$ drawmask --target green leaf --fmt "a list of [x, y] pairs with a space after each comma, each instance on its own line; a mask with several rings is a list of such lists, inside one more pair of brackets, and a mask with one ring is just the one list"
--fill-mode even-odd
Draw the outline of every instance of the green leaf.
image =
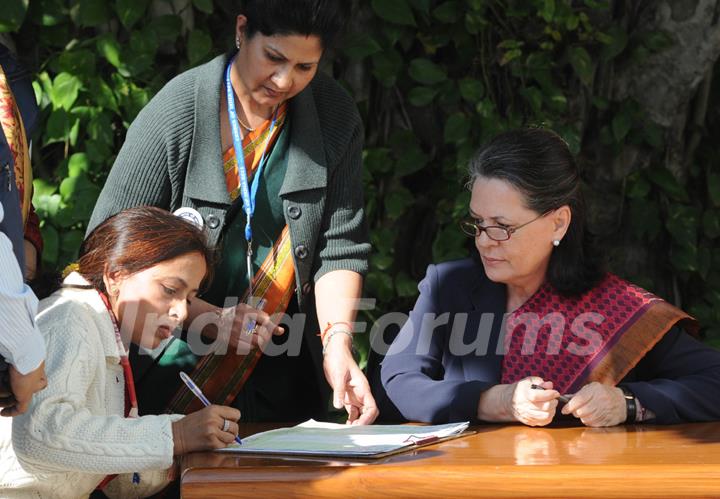
[[609, 107], [609, 103], [608, 100], [602, 97], [598, 96], [594, 96], [591, 100], [592, 101], [592, 105], [596, 107], [598, 109], [603, 111], [605, 110]]
[[396, 188], [387, 195], [385, 202], [385, 206], [386, 216], [391, 220], [395, 220], [404, 214], [406, 210], [412, 206], [415, 198], [410, 192], [409, 190], [401, 186]]
[[69, 158], [68, 169], [68, 173], [70, 177], [76, 177], [81, 174], [85, 174], [89, 172], [90, 168], [90, 164], [87, 155], [84, 153], [75, 153]]
[[164, 42], [173, 42], [180, 36], [182, 28], [182, 22], [180, 16], [168, 15], [163, 15], [151, 20], [147, 27], [155, 33], [159, 41]]
[[570, 150], [573, 155], [577, 155], [580, 153], [581, 145], [581, 138], [580, 133], [578, 129], [570, 125], [566, 125], [561, 127], [557, 130], [567, 144]]
[[628, 187], [626, 193], [627, 197], [633, 199], [637, 199], [641, 200], [646, 198], [650, 192], [651, 188], [651, 184], [642, 176], [635, 176], [637, 177], [628, 180]]
[[659, 234], [662, 228], [662, 224], [660, 211], [655, 203], [640, 199], [630, 199], [628, 214], [629, 216], [629, 225], [632, 233], [637, 234], [638, 237], [646, 236], [648, 241], [654, 241]]
[[429, 162], [429, 158], [418, 145], [415, 144], [404, 149], [402, 153], [399, 157], [396, 164], [395, 174], [399, 177], [403, 177], [417, 172], [423, 169]]
[[397, 50], [393, 49], [388, 49], [376, 54], [372, 55], [373, 74], [384, 87], [390, 87], [394, 85], [403, 64], [403, 58]]
[[[32, 20], [35, 24], [46, 27], [56, 26], [60, 26], [67, 22], [67, 3], [62, 0], [33, 0], [29, 13], [33, 16]], [[43, 31], [42, 34], [45, 35], [51, 34], [47, 31]], [[52, 41], [56, 43], [57, 39]]]
[[58, 63], [60, 72], [64, 72], [84, 79], [93, 77], [96, 73], [96, 56], [92, 51], [85, 49], [78, 49], [76, 50], [69, 50], [64, 52], [59, 56]]
[[673, 199], [683, 202], [689, 202], [689, 197], [685, 189], [679, 183], [670, 171], [663, 167], [658, 167], [647, 170], [647, 175], [650, 180], [661, 188], [663, 192]]
[[568, 31], [574, 31], [578, 28], [579, 24], [579, 17], [575, 15], [571, 15], [566, 18], [565, 22], [565, 26]]
[[523, 53], [521, 49], [512, 49], [505, 52], [499, 62], [499, 65], [502, 66], [506, 65], [513, 60], [519, 58]]
[[697, 210], [693, 208], [681, 205], [675, 204], [670, 206], [665, 225], [675, 241], [681, 246], [696, 245], [698, 231], [700, 222]]
[[552, 23], [555, 13], [556, 7], [555, 0], [542, 0], [542, 4], [538, 11], [538, 15], [544, 19], [548, 23]]
[[468, 139], [470, 128], [470, 120], [462, 112], [456, 112], [449, 117], [446, 123], [444, 131], [444, 141], [447, 143], [457, 143], [462, 142]]
[[79, 122], [79, 120], [70, 115], [63, 108], [53, 111], [48, 120], [45, 128], [44, 145], [48, 145], [55, 142], [63, 142], [70, 141], [72, 132], [73, 130]]
[[148, 0], [116, 0], [116, 10], [122, 24], [129, 29], [139, 20], [144, 16], [148, 4]]
[[629, 132], [632, 126], [632, 122], [631, 118], [629, 114], [621, 111], [620, 113], [616, 114], [613, 118], [611, 126], [612, 126], [613, 137], [617, 143], [622, 143], [625, 138]]
[[383, 271], [389, 270], [392, 266], [394, 262], [394, 258], [390, 255], [384, 254], [372, 254], [370, 260], [371, 268]]
[[36, 204], [42, 196], [50, 196], [57, 191], [57, 186], [51, 183], [44, 179], [40, 178], [35, 178], [33, 181], [33, 203]]
[[670, 255], [671, 264], [678, 270], [682, 272], [695, 272], [699, 270], [698, 261], [698, 256], [697, 247], [693, 245], [686, 245], [679, 247], [674, 247]]
[[716, 173], [709, 173], [707, 177], [708, 192], [710, 200], [715, 207], [720, 207], [720, 174]]
[[53, 91], [51, 95], [51, 100], [54, 109], [62, 108], [69, 111], [73, 106], [77, 98], [82, 85], [79, 78], [64, 72], [57, 75], [53, 83]]
[[582, 82], [588, 85], [592, 83], [593, 73], [594, 72], [592, 59], [587, 51], [582, 47], [577, 46], [568, 48], [568, 57], [571, 64], [576, 73]]
[[674, 39], [672, 35], [665, 31], [656, 31], [645, 34], [642, 38], [642, 45], [651, 52], [656, 53], [664, 50], [674, 45]]
[[110, 18], [109, 2], [105, 0], [80, 0], [79, 5], [79, 14], [78, 21], [80, 26], [91, 27], [96, 27], [108, 22]]
[[720, 211], [716, 210], [709, 210], [704, 213], [703, 218], [703, 227], [705, 235], [710, 239], [714, 239], [720, 237]]
[[121, 68], [120, 51], [120, 45], [112, 34], [107, 34], [97, 39], [97, 48], [99, 53], [112, 65], [117, 68]]
[[193, 5], [199, 10], [205, 13], [209, 14], [213, 14], [213, 0], [192, 0]]
[[470, 35], [476, 35], [480, 33], [484, 27], [488, 25], [488, 22], [482, 14], [481, 12], [468, 12], [465, 16], [465, 28]]
[[437, 89], [429, 87], [415, 87], [411, 89], [408, 95], [408, 99], [411, 104], [418, 107], [422, 107], [427, 105], [432, 102], [438, 91]]
[[441, 262], [461, 258], [466, 258], [470, 254], [467, 248], [468, 239], [456, 224], [450, 224], [436, 234], [432, 250], [434, 263]]
[[22, 24], [25, 18], [30, 0], [3, 0], [3, 5], [0, 9], [0, 32], [11, 32], [18, 31]]
[[410, 5], [417, 10], [424, 13], [428, 13], [430, 8], [431, 0], [409, 0]]
[[584, 4], [592, 9], [607, 10], [610, 8], [610, 0], [584, 0]]
[[606, 45], [601, 49], [601, 59], [606, 62], [613, 59], [623, 52], [627, 45], [628, 41], [628, 36], [624, 29], [618, 24], [613, 24], [606, 34], [607, 38], [602, 42]]
[[370, 148], [363, 151], [363, 161], [364, 167], [372, 173], [388, 173], [393, 167], [393, 163], [390, 157], [390, 148]]
[[56, 228], [46, 222], [41, 228], [41, 233], [43, 241], [43, 246], [42, 261], [45, 267], [55, 268], [59, 254], [59, 234]]
[[425, 85], [431, 85], [442, 82], [447, 79], [447, 73], [442, 67], [425, 58], [417, 58], [412, 60], [408, 70], [411, 77], [418, 82]]
[[72, 230], [61, 234], [60, 239], [60, 253], [58, 259], [58, 263], [64, 266], [77, 260], [79, 248], [84, 238], [84, 233], [80, 230]]
[[414, 297], [418, 295], [418, 289], [417, 282], [409, 277], [406, 273], [402, 272], [395, 276], [395, 286], [398, 297], [408, 297], [406, 298]]
[[363, 33], [355, 33], [347, 39], [344, 44], [343, 51], [347, 56], [354, 60], [358, 61], [383, 50], [378, 42], [370, 35]]
[[370, 271], [367, 277], [366, 284], [369, 295], [375, 298], [381, 302], [389, 302], [394, 296], [394, 291], [393, 280], [391, 274], [381, 271]]
[[457, 1], [452, 0], [443, 3], [433, 10], [433, 17], [442, 23], [449, 24], [455, 24], [461, 15], [460, 6]]
[[658, 149], [662, 148], [664, 141], [664, 132], [663, 128], [653, 123], [643, 125], [642, 132], [643, 138], [648, 144], [654, 148]]
[[416, 26], [415, 19], [411, 8], [407, 1], [408, 0], [371, 0], [371, 5], [374, 12], [381, 18], [389, 22], [401, 25]]
[[204, 60], [210, 53], [212, 49], [212, 41], [209, 35], [203, 31], [196, 29], [191, 31], [188, 38], [187, 52], [190, 65], [195, 65]]
[[479, 80], [472, 78], [463, 78], [457, 82], [462, 98], [471, 103], [475, 104], [481, 101], [485, 92], [484, 84]]
[[537, 87], [533, 86], [530, 86], [520, 89], [520, 93], [528, 102], [533, 110], [536, 114], [540, 114], [542, 108], [543, 96], [541, 91]]

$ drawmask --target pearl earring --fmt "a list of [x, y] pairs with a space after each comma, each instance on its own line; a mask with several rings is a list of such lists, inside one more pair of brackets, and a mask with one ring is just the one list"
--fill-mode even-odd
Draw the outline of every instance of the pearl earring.
[[240, 39], [239, 36], [236, 36], [235, 43], [237, 49], [239, 50], [241, 45]]
[[560, 244], [560, 240], [557, 239], [552, 241], [554, 242], [552, 243], [554, 247], [558, 247]]

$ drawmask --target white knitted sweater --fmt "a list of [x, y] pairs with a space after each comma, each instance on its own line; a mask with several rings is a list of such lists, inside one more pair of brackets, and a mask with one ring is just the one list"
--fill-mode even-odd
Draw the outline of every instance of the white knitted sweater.
[[[135, 419], [124, 418], [124, 377], [111, 319], [98, 293], [93, 290], [63, 288], [40, 303], [37, 324], [47, 344], [46, 372], [48, 377], [48, 388], [36, 394], [29, 412], [13, 419], [0, 417], [0, 497], [86, 498], [108, 474], [121, 474], [104, 489], [110, 497], [145, 497], [154, 493], [167, 484], [167, 470], [173, 464], [173, 442], [171, 424], [182, 415], [143, 416]], [[73, 273], [65, 280], [65, 284], [88, 284], [79, 274]], [[133, 472], [140, 472], [140, 484], [132, 484]], [[12, 444], [9, 428], [12, 423]]]

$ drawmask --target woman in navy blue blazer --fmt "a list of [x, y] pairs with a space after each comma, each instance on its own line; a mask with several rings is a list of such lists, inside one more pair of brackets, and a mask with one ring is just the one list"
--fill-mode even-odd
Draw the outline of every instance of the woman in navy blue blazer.
[[388, 396], [406, 419], [435, 423], [466, 420], [490, 422], [519, 422], [536, 427], [552, 423], [560, 403], [561, 414], [578, 419], [587, 426], [607, 426], [635, 422], [674, 423], [720, 419], [720, 352], [700, 343], [682, 330], [694, 331], [698, 325], [687, 314], [639, 287], [603, 271], [585, 227], [584, 205], [576, 164], [565, 142], [553, 132], [540, 129], [523, 129], [498, 135], [470, 161], [470, 219], [461, 222], [461, 228], [475, 240], [477, 254], [467, 259], [429, 266], [414, 309], [383, 360], [381, 378]]

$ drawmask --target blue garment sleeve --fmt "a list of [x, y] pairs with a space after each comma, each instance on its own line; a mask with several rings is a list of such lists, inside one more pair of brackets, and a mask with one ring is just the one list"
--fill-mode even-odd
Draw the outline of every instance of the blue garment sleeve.
[[440, 293], [436, 266], [430, 265], [423, 280], [419, 284], [420, 295], [407, 321], [393, 342], [382, 364], [381, 379], [389, 397], [404, 417], [411, 421], [435, 423], [476, 420], [479, 400], [481, 393], [495, 384], [478, 380], [446, 379], [443, 358], [447, 349], [447, 325], [434, 326], [433, 320], [445, 311], [439, 309], [437, 298]]
[[693, 338], [676, 326], [669, 331], [644, 357], [626, 379], [619, 383], [632, 391], [643, 406], [655, 413], [656, 418], [648, 422], [663, 424], [720, 420], [720, 351], [706, 345]]

